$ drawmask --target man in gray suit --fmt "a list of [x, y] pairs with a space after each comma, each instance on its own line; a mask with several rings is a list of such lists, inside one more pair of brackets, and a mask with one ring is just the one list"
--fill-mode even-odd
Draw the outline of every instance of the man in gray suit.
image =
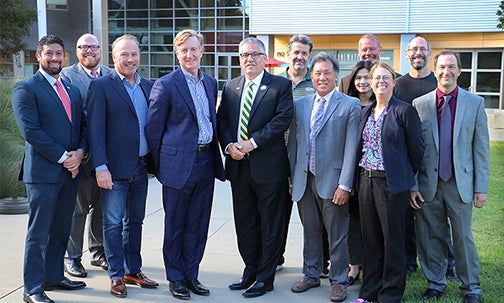
[[417, 110], [422, 123], [424, 139], [426, 147], [424, 155], [424, 169], [418, 172], [418, 187], [414, 187], [410, 193], [410, 205], [417, 210], [416, 219], [416, 226], [418, 253], [421, 267], [428, 281], [428, 287], [422, 297], [423, 300], [434, 300], [443, 294], [446, 288], [447, 251], [445, 242], [447, 218], [449, 218], [452, 228], [455, 262], [457, 266], [457, 274], [462, 283], [461, 289], [465, 303], [475, 303], [480, 302], [479, 296], [481, 292], [479, 275], [480, 265], [471, 227], [472, 215], [472, 202], [477, 209], [486, 205], [489, 179], [489, 138], [483, 98], [464, 90], [457, 85], [457, 79], [461, 73], [461, 63], [459, 54], [445, 49], [434, 57], [435, 75], [438, 82], [437, 89], [425, 95], [413, 100], [413, 105]]
[[[86, 277], [87, 273], [81, 262], [83, 246], [83, 239], [86, 221], [89, 216], [88, 246], [91, 254], [91, 265], [102, 267], [105, 271], [108, 267], [104, 252], [103, 243], [102, 211], [101, 206], [100, 191], [94, 178], [91, 178], [91, 161], [89, 160], [82, 165], [83, 170], [87, 177], [79, 181], [78, 186], [78, 194], [72, 221], [72, 227], [65, 257], [64, 268], [67, 273], [73, 276], [80, 277]], [[107, 67], [100, 65], [101, 55], [100, 45], [98, 39], [92, 34], [86, 33], [77, 40], [76, 47], [76, 54], [79, 62], [62, 70], [61, 77], [66, 80], [77, 86], [82, 97], [84, 113], [87, 114], [86, 103], [88, 88], [91, 81], [95, 78], [110, 73], [112, 70]]]
[[360, 112], [360, 103], [358, 99], [340, 93], [335, 90], [339, 69], [339, 64], [335, 57], [321, 52], [313, 60], [311, 75], [316, 94], [298, 99], [294, 101], [294, 118], [289, 129], [288, 150], [292, 180], [292, 200], [297, 202], [299, 213], [304, 230], [303, 271], [304, 277], [294, 284], [291, 289], [295, 293], [303, 292], [311, 288], [320, 286], [320, 276], [322, 272], [324, 260], [323, 255], [322, 237], [324, 226], [327, 231], [331, 264], [329, 277], [332, 288], [330, 298], [333, 302], [345, 301], [349, 259], [347, 242], [348, 220], [348, 202], [354, 177], [358, 139], [358, 127]]

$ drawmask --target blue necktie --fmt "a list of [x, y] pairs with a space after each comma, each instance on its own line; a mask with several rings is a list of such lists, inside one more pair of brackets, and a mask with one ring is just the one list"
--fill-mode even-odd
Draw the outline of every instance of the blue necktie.
[[315, 139], [320, 129], [320, 128], [324, 114], [325, 104], [326, 100], [324, 98], [320, 98], [317, 102], [319, 103], [317, 110], [313, 117], [313, 121], [310, 133], [309, 164], [309, 169], [312, 174], [315, 175]]
[[449, 100], [452, 99], [450, 95], [443, 96], [444, 102], [441, 112], [441, 116], [439, 130], [439, 177], [445, 182], [449, 180], [452, 176], [452, 130], [451, 113], [449, 104]]

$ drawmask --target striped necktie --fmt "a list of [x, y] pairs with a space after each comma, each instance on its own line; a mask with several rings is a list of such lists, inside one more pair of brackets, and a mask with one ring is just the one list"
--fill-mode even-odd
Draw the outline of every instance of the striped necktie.
[[315, 175], [315, 153], [316, 137], [320, 129], [322, 121], [325, 111], [325, 106], [326, 100], [322, 97], [316, 102], [319, 104], [317, 110], [314, 115], [312, 120], [312, 125], [310, 133], [309, 152], [309, 169], [312, 174]]
[[240, 139], [244, 141], [248, 140], [249, 139], [248, 134], [248, 124], [249, 122], [252, 105], [253, 97], [253, 90], [252, 88], [255, 82], [251, 81], [248, 86], [247, 92], [246, 93], [246, 97], [243, 106], [241, 114], [240, 123]]
[[91, 69], [91, 77], [94, 78], [92, 79], [97, 78], [97, 73], [96, 69]]

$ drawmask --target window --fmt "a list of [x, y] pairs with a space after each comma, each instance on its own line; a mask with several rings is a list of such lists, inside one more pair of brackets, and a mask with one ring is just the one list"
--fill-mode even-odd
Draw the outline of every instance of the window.
[[462, 67], [462, 73], [458, 79], [458, 83], [460, 87], [481, 96], [485, 99], [485, 107], [492, 109], [503, 109], [503, 103], [501, 91], [503, 90], [504, 75], [503, 71], [504, 65], [503, 54], [503, 50], [464, 50], [460, 51]]
[[46, 2], [48, 11], [49, 10], [68, 10], [68, 0], [47, 0]]

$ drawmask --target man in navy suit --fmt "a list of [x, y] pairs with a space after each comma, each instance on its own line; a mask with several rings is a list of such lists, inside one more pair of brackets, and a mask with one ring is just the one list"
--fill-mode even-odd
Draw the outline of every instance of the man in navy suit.
[[102, 204], [104, 224], [104, 244], [106, 257], [109, 264], [108, 273], [111, 283], [110, 293], [117, 297], [125, 297], [127, 293], [125, 283], [147, 288], [156, 288], [158, 283], [147, 278], [142, 272], [141, 245], [142, 227], [145, 211], [148, 183], [146, 158], [149, 154], [144, 128], [147, 119], [148, 99], [152, 85], [152, 81], [142, 78], [137, 72], [140, 57], [139, 43], [135, 36], [125, 34], [117, 38], [112, 44], [112, 56], [116, 71], [91, 82], [87, 97], [90, 150], [92, 157], [92, 166], [96, 173], [97, 184], [102, 190]]
[[199, 66], [203, 53], [203, 36], [192, 30], [184, 30], [175, 35], [174, 46], [180, 68], [156, 81], [151, 92], [148, 120], [145, 130], [147, 138], [156, 166], [158, 180], [163, 184], [163, 202], [165, 213], [165, 224], [163, 248], [163, 255], [166, 273], [170, 291], [175, 298], [188, 299], [190, 295], [188, 289], [198, 295], [210, 295], [209, 290], [198, 281], [199, 264], [202, 259], [206, 243], [213, 197], [215, 177], [224, 181], [224, 171], [218, 145], [216, 122], [216, 110], [217, 84], [215, 79], [200, 70]]
[[86, 283], [72, 281], [64, 277], [63, 268], [63, 258], [69, 235], [77, 191], [77, 178], [81, 162], [87, 149], [87, 136], [85, 119], [82, 109], [82, 101], [78, 88], [59, 78], [64, 58], [64, 42], [57, 36], [49, 35], [40, 39], [37, 46], [36, 57], [39, 64], [39, 71], [31, 77], [14, 85], [12, 96], [12, 104], [17, 123], [25, 141], [25, 155], [21, 176], [26, 185], [29, 203], [29, 219], [25, 247], [24, 270], [24, 292], [23, 301], [31, 303], [40, 302], [55, 302], [46, 296], [44, 290], [62, 289], [69, 290], [85, 287]]
[[[103, 222], [101, 205], [100, 190], [92, 176], [91, 162], [88, 156], [87, 160], [81, 167], [86, 177], [79, 181], [77, 199], [72, 221], [72, 227], [65, 257], [64, 269], [70, 275], [78, 277], [86, 277], [87, 273], [81, 262], [83, 246], [83, 242], [86, 220], [89, 216], [88, 241], [88, 246], [91, 257], [91, 265], [98, 266], [105, 270], [109, 269], [105, 256], [103, 244]], [[83, 101], [84, 112], [86, 112], [86, 103], [87, 95], [90, 82], [101, 75], [109, 74], [112, 70], [100, 64], [101, 54], [101, 50], [99, 42], [96, 36], [86, 33], [77, 40], [76, 53], [79, 62], [62, 70], [61, 77], [78, 87]]]
[[273, 290], [274, 273], [283, 250], [286, 214], [286, 208], [290, 202], [288, 190], [288, 178], [290, 171], [284, 139], [284, 134], [291, 122], [293, 110], [293, 104], [291, 83], [288, 79], [270, 74], [264, 70], [266, 58], [264, 43], [255, 38], [245, 38], [239, 45], [240, 64], [245, 75], [231, 80], [224, 87], [217, 117], [220, 144], [226, 156], [226, 178], [231, 181], [233, 208], [239, 250], [245, 266], [241, 280], [228, 285], [231, 290], [239, 290], [246, 289], [242, 296], [249, 297], [263, 296], [266, 292]]

